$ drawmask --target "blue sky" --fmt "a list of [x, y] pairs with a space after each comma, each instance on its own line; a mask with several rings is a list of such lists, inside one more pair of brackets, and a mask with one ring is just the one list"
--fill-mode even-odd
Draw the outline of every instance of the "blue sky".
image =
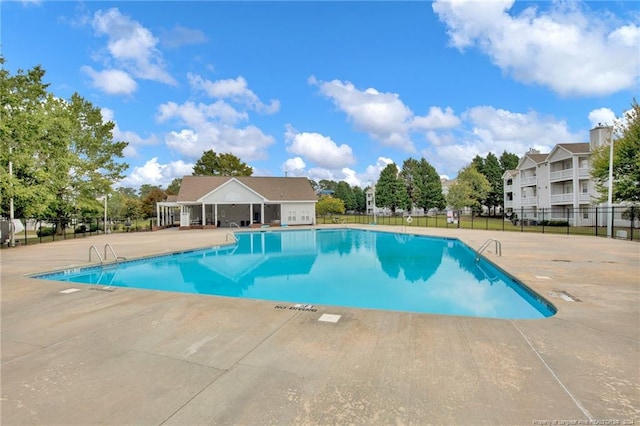
[[530, 147], [546, 151], [557, 143], [588, 141], [589, 128], [619, 118], [640, 92], [640, 10], [636, 2], [521, 2], [501, 1], [367, 2], [212, 2], [93, 2], [1, 2], [1, 44], [9, 72], [41, 65], [47, 72], [45, 78], [54, 94], [68, 99], [75, 91], [103, 110], [104, 117], [115, 122], [114, 139], [129, 141], [125, 160], [130, 166], [120, 186], [158, 185], [165, 187], [176, 177], [191, 174], [193, 165], [205, 150], [232, 153], [254, 168], [254, 176], [298, 176], [345, 181], [352, 185], [367, 186], [390, 161], [400, 166], [408, 158], [426, 158], [440, 174], [452, 177], [477, 154], [512, 152], [522, 156]]

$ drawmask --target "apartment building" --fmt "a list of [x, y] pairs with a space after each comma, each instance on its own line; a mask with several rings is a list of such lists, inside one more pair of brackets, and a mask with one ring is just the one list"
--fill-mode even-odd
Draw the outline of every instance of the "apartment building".
[[590, 143], [562, 143], [555, 145], [549, 153], [541, 153], [535, 150], [530, 150], [520, 160], [516, 169], [506, 171], [503, 176], [504, 184], [504, 205], [506, 214], [517, 214], [518, 219], [527, 221], [556, 220], [568, 221], [573, 225], [593, 225], [595, 218], [590, 217], [593, 213], [592, 207], [596, 204], [600, 196], [590, 175], [590, 157], [595, 148], [608, 143], [612, 135], [612, 126], [598, 126], [590, 131]]

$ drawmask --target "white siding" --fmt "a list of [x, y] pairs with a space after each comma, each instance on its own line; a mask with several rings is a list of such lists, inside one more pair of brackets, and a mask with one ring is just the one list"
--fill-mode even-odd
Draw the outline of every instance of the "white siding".
[[281, 206], [281, 223], [284, 225], [310, 225], [315, 223], [315, 203], [311, 202], [306, 203], [302, 202], [298, 203], [283, 203]]

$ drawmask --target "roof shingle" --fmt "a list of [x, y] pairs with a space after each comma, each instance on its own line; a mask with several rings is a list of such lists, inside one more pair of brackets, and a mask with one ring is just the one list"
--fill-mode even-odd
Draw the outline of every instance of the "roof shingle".
[[270, 201], [315, 201], [317, 198], [309, 180], [304, 177], [240, 177], [218, 176], [183, 176], [177, 202], [191, 202], [195, 201], [233, 179], [238, 181]]

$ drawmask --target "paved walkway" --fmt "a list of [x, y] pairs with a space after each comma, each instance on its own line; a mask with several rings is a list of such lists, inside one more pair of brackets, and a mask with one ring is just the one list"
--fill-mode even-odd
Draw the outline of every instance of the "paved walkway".
[[[111, 243], [119, 255], [129, 258], [224, 243], [226, 230], [181, 231], [167, 230], [151, 233], [114, 234], [1, 250], [1, 425], [137, 424], [142, 425], [240, 424], [245, 425], [280, 424], [552, 424], [553, 420], [585, 424], [640, 424], [640, 244], [603, 238], [427, 228], [410, 231], [458, 238], [475, 248], [491, 237], [502, 240], [502, 258], [488, 253], [487, 257], [542, 295], [570, 295], [580, 302], [548, 297], [559, 310], [554, 317], [538, 320], [504, 320], [417, 314], [319, 306], [316, 312], [275, 309], [273, 302], [117, 288], [109, 292], [93, 286], [81, 286], [77, 293], [61, 293], [69, 284], [26, 278], [25, 274], [87, 265], [89, 246]], [[317, 321], [323, 313], [342, 315], [337, 324]], [[378, 226], [380, 230], [402, 231], [401, 227]]]

